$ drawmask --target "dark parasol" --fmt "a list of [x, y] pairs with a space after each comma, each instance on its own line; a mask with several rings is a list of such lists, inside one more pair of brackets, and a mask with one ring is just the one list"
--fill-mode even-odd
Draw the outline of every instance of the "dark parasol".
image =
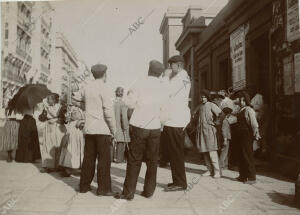
[[42, 102], [43, 99], [52, 94], [51, 92], [45, 85], [41, 84], [29, 84], [25, 86], [20, 88], [19, 90], [14, 96], [8, 103], [8, 107], [6, 109], [6, 114], [11, 115], [13, 111], [20, 113], [25, 110], [30, 109], [31, 109], [37, 105], [38, 103]]

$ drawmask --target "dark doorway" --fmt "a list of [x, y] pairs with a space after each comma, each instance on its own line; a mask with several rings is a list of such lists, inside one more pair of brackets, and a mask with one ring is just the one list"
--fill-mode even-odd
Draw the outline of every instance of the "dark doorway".
[[229, 71], [228, 63], [228, 58], [226, 58], [219, 62], [219, 71], [218, 75], [219, 75], [218, 79], [219, 81], [218, 86], [218, 90], [227, 90], [231, 85], [231, 75]]
[[250, 48], [250, 61], [247, 73], [247, 80], [249, 84], [250, 89], [252, 89], [252, 93], [251, 91], [252, 97], [255, 93], [259, 93], [263, 95], [264, 101], [268, 104], [270, 104], [270, 81], [269, 64], [269, 43], [268, 36], [269, 35], [265, 34], [260, 37], [252, 41], [249, 48]]

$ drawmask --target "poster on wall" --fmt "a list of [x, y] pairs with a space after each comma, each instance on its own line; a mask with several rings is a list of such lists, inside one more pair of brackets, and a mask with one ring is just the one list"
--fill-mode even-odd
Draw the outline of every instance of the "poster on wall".
[[286, 26], [287, 34], [287, 41], [291, 42], [295, 40], [300, 38], [299, 23], [299, 0], [287, 0], [287, 28]]
[[296, 53], [294, 56], [294, 68], [295, 80], [294, 78], [295, 82], [295, 92], [299, 93], [300, 91], [300, 53]]
[[294, 94], [293, 79], [293, 61], [292, 56], [288, 56], [283, 59], [283, 85], [284, 95], [292, 95]]
[[231, 51], [232, 67], [232, 76], [233, 90], [238, 90], [244, 88], [246, 85], [246, 72], [245, 51], [245, 25], [242, 25], [233, 32], [230, 36], [230, 47]]

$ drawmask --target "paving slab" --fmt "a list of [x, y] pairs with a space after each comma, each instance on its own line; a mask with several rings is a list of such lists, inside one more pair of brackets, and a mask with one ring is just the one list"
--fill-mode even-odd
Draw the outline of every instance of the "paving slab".
[[[254, 185], [247, 185], [232, 180], [239, 174], [235, 171], [225, 170], [221, 179], [215, 179], [211, 177], [204, 177], [200, 175], [206, 170], [205, 166], [197, 164], [186, 163], [186, 171], [189, 188], [186, 192], [182, 191], [178, 192], [164, 192], [167, 183], [171, 182], [171, 175], [170, 168], [158, 168], [157, 179], [157, 186], [153, 197], [149, 199], [143, 197], [139, 194], [142, 192], [146, 168], [145, 164], [142, 165], [141, 172], [138, 179], [136, 195], [133, 201], [117, 200], [111, 197], [102, 197], [96, 196], [97, 182], [96, 173], [92, 185], [92, 191], [84, 194], [76, 192], [80, 179], [79, 176], [73, 176], [66, 178], [62, 178], [59, 173], [43, 174], [39, 172], [40, 164], [30, 164], [8, 163], [0, 160], [0, 215], [6, 207], [5, 214], [22, 215], [97, 215], [101, 214], [108, 215], [112, 214], [129, 215], [152, 214], [166, 215], [170, 214], [189, 215], [241, 214], [242, 215], [277, 215], [282, 214], [293, 215], [300, 214], [300, 210], [295, 205], [293, 201], [294, 195], [294, 184], [293, 182], [269, 172], [257, 175], [257, 183]], [[113, 190], [121, 192], [126, 172], [126, 164], [113, 164], [111, 169]]]

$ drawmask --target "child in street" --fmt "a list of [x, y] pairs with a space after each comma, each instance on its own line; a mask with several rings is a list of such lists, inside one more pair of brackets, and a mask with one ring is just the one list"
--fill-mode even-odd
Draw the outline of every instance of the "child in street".
[[222, 122], [222, 130], [223, 142], [223, 146], [221, 150], [220, 159], [220, 165], [222, 169], [228, 169], [228, 155], [230, 140], [231, 140], [230, 119], [232, 111], [232, 109], [228, 107], [226, 107], [222, 110], [225, 115], [225, 117]]

